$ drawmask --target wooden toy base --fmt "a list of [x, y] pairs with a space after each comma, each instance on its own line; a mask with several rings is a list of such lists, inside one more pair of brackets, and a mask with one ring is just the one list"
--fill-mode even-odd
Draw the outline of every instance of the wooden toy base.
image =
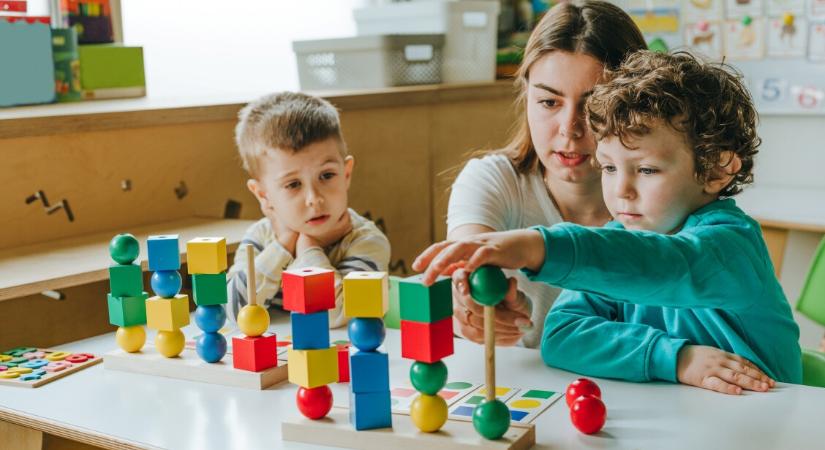
[[282, 421], [282, 439], [290, 441], [349, 448], [385, 450], [389, 448], [397, 450], [426, 448], [430, 450], [466, 448], [479, 449], [529, 449], [535, 445], [535, 425], [519, 426], [511, 426], [505, 436], [495, 441], [486, 440], [476, 432], [471, 422], [448, 420], [439, 432], [433, 433], [425, 433], [418, 430], [412, 422], [409, 415], [392, 414], [393, 428], [360, 431], [356, 431], [349, 422], [348, 415], [349, 410], [345, 408], [333, 407], [328, 416], [320, 420], [311, 420], [301, 416]]
[[167, 358], [158, 353], [154, 347], [146, 345], [140, 352], [130, 353], [118, 349], [108, 353], [104, 357], [104, 368], [110, 369], [216, 384], [262, 390], [287, 379], [287, 365], [285, 361], [278, 361], [279, 365], [260, 372], [253, 372], [237, 369], [232, 366], [232, 357], [228, 352], [221, 362], [213, 363], [208, 363], [199, 358], [195, 350], [187, 348], [176, 358]]

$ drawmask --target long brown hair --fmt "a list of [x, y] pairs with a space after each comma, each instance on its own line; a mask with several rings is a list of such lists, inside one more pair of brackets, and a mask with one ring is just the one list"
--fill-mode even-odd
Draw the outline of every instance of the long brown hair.
[[495, 151], [507, 155], [518, 172], [527, 173], [535, 169], [538, 160], [530, 134], [526, 111], [526, 104], [529, 70], [535, 62], [547, 53], [558, 50], [589, 55], [604, 63], [607, 69], [616, 69], [628, 54], [647, 47], [640, 31], [629, 16], [619, 6], [600, 0], [578, 0], [561, 3], [550, 9], [532, 31], [526, 46], [522, 63], [517, 73], [515, 84], [519, 92], [516, 102], [519, 118], [511, 140], [502, 150]]

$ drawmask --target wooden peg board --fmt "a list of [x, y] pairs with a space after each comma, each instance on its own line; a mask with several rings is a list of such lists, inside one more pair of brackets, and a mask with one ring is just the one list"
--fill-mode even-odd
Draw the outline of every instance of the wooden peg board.
[[[3, 378], [3, 374], [13, 369], [1, 362], [0, 363], [0, 385], [5, 385], [21, 387], [35, 388], [102, 362], [102, 357], [87, 353], [79, 353], [63, 352], [50, 349], [32, 348], [30, 352], [26, 352], [20, 356], [11, 356], [14, 358], [24, 358], [31, 362], [35, 362], [39, 360], [48, 361], [49, 365], [38, 368], [30, 368], [31, 373], [22, 373], [14, 378]], [[23, 347], [16, 349], [12, 349], [2, 352], [5, 357]], [[36, 373], [43, 373], [40, 377], [36, 377]], [[49, 360], [50, 355], [55, 361]]]

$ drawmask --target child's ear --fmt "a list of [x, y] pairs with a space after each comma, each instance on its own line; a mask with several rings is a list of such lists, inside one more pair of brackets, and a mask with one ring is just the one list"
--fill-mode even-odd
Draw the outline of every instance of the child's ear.
[[351, 177], [354, 166], [355, 161], [353, 155], [347, 155], [344, 160], [344, 174], [347, 188], [349, 188], [351, 180]]
[[247, 187], [249, 190], [256, 198], [259, 201], [262, 212], [272, 208], [272, 207], [267, 196], [267, 192], [259, 181], [255, 179], [247, 179]]
[[737, 173], [741, 170], [742, 164], [741, 160], [735, 152], [731, 151], [723, 151], [720, 155], [719, 163], [710, 173], [708, 178], [705, 183], [705, 192], [712, 195], [716, 195], [729, 185]]

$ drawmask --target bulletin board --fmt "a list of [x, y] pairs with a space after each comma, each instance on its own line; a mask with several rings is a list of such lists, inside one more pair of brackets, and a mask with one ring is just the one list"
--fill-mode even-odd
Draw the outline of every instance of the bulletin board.
[[687, 50], [715, 61], [723, 60], [741, 71], [745, 77], [760, 114], [825, 115], [825, 0], [618, 0], [613, 1], [627, 11], [642, 30], [651, 49], [672, 51]]

